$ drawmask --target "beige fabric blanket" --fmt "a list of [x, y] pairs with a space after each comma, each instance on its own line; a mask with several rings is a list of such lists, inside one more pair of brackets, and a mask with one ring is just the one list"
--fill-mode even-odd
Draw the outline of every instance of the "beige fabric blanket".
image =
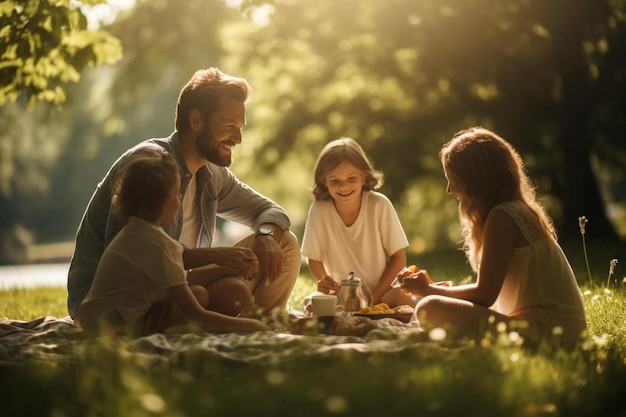
[[[354, 317], [347, 320], [337, 320], [330, 326], [325, 328], [328, 335], [309, 325], [306, 320], [294, 324], [275, 317], [263, 318], [275, 331], [258, 332], [253, 334], [230, 333], [226, 334], [198, 333], [158, 334], [135, 339], [119, 339], [127, 351], [148, 356], [152, 360], [167, 360], [191, 352], [204, 354], [238, 362], [254, 364], [267, 364], [288, 361], [301, 357], [330, 355], [339, 350], [350, 350], [362, 353], [399, 351], [429, 339], [415, 326], [391, 319], [372, 320]], [[16, 365], [30, 361], [70, 361], [93, 344], [106, 343], [106, 339], [91, 337], [73, 325], [71, 318], [43, 317], [32, 321], [0, 320], [0, 365]]]

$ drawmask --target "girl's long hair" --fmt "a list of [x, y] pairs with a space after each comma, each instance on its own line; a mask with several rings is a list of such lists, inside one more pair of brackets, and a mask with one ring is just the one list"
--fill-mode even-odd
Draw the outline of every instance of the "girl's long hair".
[[343, 137], [329, 142], [323, 149], [318, 157], [315, 167], [314, 174], [314, 182], [313, 193], [316, 200], [330, 200], [331, 196], [325, 184], [325, 180], [329, 173], [343, 162], [348, 162], [363, 172], [365, 176], [365, 183], [363, 187], [363, 191], [368, 191], [379, 188], [383, 182], [383, 173], [375, 170], [360, 145], [352, 138]]
[[489, 212], [498, 204], [513, 200], [520, 200], [532, 210], [544, 231], [556, 239], [556, 233], [552, 221], [536, 198], [534, 185], [526, 174], [523, 160], [513, 146], [496, 134], [482, 127], [473, 127], [456, 133], [450, 141], [444, 145], [440, 153], [440, 158], [450, 181], [454, 184], [460, 196], [459, 213], [464, 241], [463, 248], [473, 270], [478, 271], [482, 254], [484, 226]]

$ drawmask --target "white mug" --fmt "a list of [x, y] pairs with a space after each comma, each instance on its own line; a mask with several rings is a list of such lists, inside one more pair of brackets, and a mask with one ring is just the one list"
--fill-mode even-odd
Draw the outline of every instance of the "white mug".
[[324, 294], [325, 295], [314, 295], [311, 300], [312, 306], [313, 317], [334, 316], [336, 310], [337, 296]]

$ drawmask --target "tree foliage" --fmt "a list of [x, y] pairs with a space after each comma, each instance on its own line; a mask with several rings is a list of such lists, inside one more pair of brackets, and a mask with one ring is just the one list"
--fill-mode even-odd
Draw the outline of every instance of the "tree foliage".
[[590, 155], [600, 158], [605, 166], [612, 162], [612, 173], [619, 173], [626, 164], [624, 109], [626, 94], [626, 3], [622, 0], [549, 0], [451, 0], [447, 1], [375, 0], [364, 2], [321, 0], [314, 3], [304, 1], [276, 2], [269, 22], [258, 30], [230, 41], [236, 67], [250, 72], [268, 117], [264, 120], [262, 136], [269, 138], [257, 152], [267, 167], [279, 165], [291, 153], [308, 149], [315, 154], [328, 140], [345, 135], [353, 136], [365, 146], [387, 178], [386, 190], [395, 201], [409, 198], [407, 192], [418, 179], [440, 173], [436, 156], [441, 144], [459, 129], [478, 124], [494, 129], [516, 145], [524, 155], [541, 193], [555, 198], [546, 200], [564, 234], [577, 233], [576, 218], [583, 214], [592, 217], [599, 233], [614, 236], [604, 212], [604, 203], [591, 167]]
[[[64, 84], [78, 81], [81, 72], [88, 66], [95, 66], [105, 63], [115, 63], [121, 56], [121, 46], [118, 40], [103, 30], [88, 30], [86, 16], [71, 0], [3, 0], [0, 5], [0, 106], [8, 101], [14, 103], [23, 92], [30, 102], [43, 101], [59, 104], [65, 101]], [[93, 5], [106, 2], [106, 0], [88, 0], [81, 3]]]
[[181, 87], [196, 69], [218, 64], [221, 54], [219, 32], [225, 21], [242, 17], [238, 10], [229, 8], [221, 1], [190, 0], [186, 1], [136, 1], [135, 7], [118, 14], [114, 23], [102, 28], [124, 48], [124, 56], [113, 65], [90, 66], [83, 68], [79, 82], [64, 85], [65, 99], [62, 106], [50, 106], [48, 102], [32, 99], [32, 110], [25, 111], [25, 93], [15, 103], [5, 102], [0, 117], [0, 218], [0, 263], [23, 261], [24, 244], [72, 238], [91, 193], [110, 165], [124, 150], [142, 140], [155, 136], [167, 136], [173, 129], [176, 98]]
[[[440, 147], [456, 130], [479, 123], [500, 133], [520, 150], [540, 193], [558, 223], [560, 234], [578, 233], [577, 216], [587, 215], [594, 235], [611, 234], [600, 193], [616, 195], [626, 164], [626, 44], [626, 0], [451, 0], [285, 1], [245, 0], [237, 10], [222, 0], [140, 0], [105, 29], [112, 49], [124, 47], [124, 56], [113, 65], [96, 65], [107, 60], [95, 60], [85, 65], [47, 68], [47, 94], [14, 88], [10, 68], [0, 63], [0, 85], [5, 103], [0, 118], [0, 240], [7, 232], [23, 236], [32, 229], [38, 237], [71, 239], [93, 188], [116, 157], [140, 140], [171, 133], [177, 93], [196, 69], [213, 66], [248, 79], [254, 88], [243, 145], [237, 148], [234, 170], [241, 178], [286, 207], [300, 236], [312, 196], [309, 191], [315, 159], [326, 141], [342, 136], [352, 136], [362, 144], [377, 167], [386, 174], [382, 191], [393, 199], [415, 251], [448, 246], [459, 240], [455, 200], [445, 195], [445, 183], [437, 156]], [[3, 33], [12, 33], [3, 22], [31, 7], [23, 35], [35, 47], [45, 38], [36, 23], [67, 5], [65, 22], [79, 22], [80, 33], [85, 35], [84, 15], [66, 2], [48, 0], [25, 2], [11, 0], [0, 4]], [[57, 86], [67, 95], [62, 107], [51, 108], [44, 97], [55, 103]], [[29, 49], [20, 49], [20, 62], [36, 61]], [[78, 83], [66, 83], [59, 73], [82, 75]], [[36, 103], [34, 112], [24, 112], [25, 97]], [[50, 49], [50, 57], [75, 56]], [[92, 43], [91, 56], [101, 50]], [[69, 26], [58, 33], [69, 33]]]

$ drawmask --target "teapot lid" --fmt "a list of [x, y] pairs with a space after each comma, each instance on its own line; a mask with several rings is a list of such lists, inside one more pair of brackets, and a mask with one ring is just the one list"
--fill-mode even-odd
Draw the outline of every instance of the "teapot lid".
[[354, 276], [354, 272], [349, 272], [349, 274], [348, 278], [341, 281], [341, 284], [354, 285], [360, 284], [362, 280], [359, 278]]

